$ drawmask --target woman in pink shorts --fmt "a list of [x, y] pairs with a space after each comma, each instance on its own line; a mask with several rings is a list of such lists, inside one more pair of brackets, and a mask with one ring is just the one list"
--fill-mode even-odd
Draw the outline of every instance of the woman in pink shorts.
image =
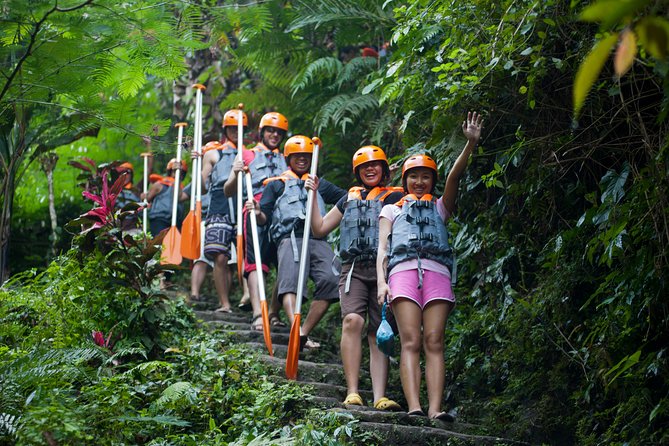
[[455, 209], [459, 179], [466, 167], [469, 158], [480, 137], [482, 122], [482, 116], [470, 112], [461, 126], [467, 142], [448, 175], [443, 196], [437, 200], [432, 196], [438, 177], [437, 165], [433, 159], [425, 155], [413, 155], [403, 164], [402, 181], [406, 196], [396, 204], [383, 206], [379, 219], [379, 242], [377, 260], [377, 285], [379, 302], [389, 300], [398, 325], [401, 345], [400, 376], [410, 415], [424, 415], [419, 399], [421, 380], [420, 360], [421, 348], [425, 353], [425, 378], [427, 386], [428, 404], [427, 417], [453, 422], [453, 416], [441, 410], [444, 387], [445, 368], [444, 353], [444, 335], [446, 321], [455, 303], [451, 282], [451, 271], [453, 259], [445, 223]]

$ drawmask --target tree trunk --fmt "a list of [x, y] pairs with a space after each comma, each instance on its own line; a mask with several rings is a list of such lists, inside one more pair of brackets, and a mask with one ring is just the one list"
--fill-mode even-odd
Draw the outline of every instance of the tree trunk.
[[0, 214], [0, 284], [4, 283], [9, 277], [9, 248], [11, 221], [13, 206], [15, 174], [14, 170], [9, 168], [3, 183], [3, 191], [2, 210]]
[[51, 237], [51, 246], [49, 259], [53, 259], [56, 254], [56, 248], [58, 240], [57, 226], [58, 228], [57, 217], [55, 206], [55, 200], [53, 174], [56, 165], [59, 158], [57, 154], [53, 152], [41, 156], [40, 161], [42, 169], [46, 174], [48, 186], [48, 200], [52, 234]]

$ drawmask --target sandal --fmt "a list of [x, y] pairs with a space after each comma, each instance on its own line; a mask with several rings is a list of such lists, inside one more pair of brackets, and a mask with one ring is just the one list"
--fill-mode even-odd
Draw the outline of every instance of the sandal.
[[343, 403], [345, 405], [350, 405], [363, 406], [363, 401], [361, 397], [358, 393], [349, 393]]
[[259, 314], [258, 315], [254, 315], [252, 320], [251, 323], [251, 330], [254, 331], [258, 331], [262, 332], [263, 330], [262, 316], [263, 315]]
[[215, 310], [214, 311], [214, 312], [221, 313], [232, 313], [232, 309], [228, 307], [220, 307]]
[[374, 408], [379, 410], [388, 411], [400, 411], [401, 407], [398, 403], [384, 396], [374, 403]]
[[424, 412], [422, 410], [418, 409], [413, 411], [407, 412], [407, 415], [411, 416], [415, 416], [424, 417], [426, 416]]
[[243, 296], [239, 304], [238, 303], [238, 308], [243, 311], [251, 311], [252, 309], [252, 305], [250, 299], [250, 297], [244, 296]]
[[271, 314], [270, 316], [269, 314], [270, 325], [273, 327], [285, 327], [288, 325], [282, 321], [281, 320], [277, 314]]
[[320, 348], [321, 344], [317, 342], [312, 340], [306, 335], [301, 335], [300, 338], [300, 352], [304, 349], [315, 349]]
[[430, 417], [430, 419], [434, 420], [438, 420], [446, 422], [454, 422], [455, 420], [454, 416], [447, 412], [440, 412], [435, 415]]

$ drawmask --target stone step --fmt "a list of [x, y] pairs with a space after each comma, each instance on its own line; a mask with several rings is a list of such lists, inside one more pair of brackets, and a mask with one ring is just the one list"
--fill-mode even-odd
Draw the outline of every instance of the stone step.
[[525, 443], [493, 436], [476, 435], [464, 434], [444, 429], [432, 427], [406, 425], [383, 422], [377, 422], [361, 421], [355, 425], [356, 430], [374, 434], [375, 438], [381, 440], [381, 444], [404, 446], [416, 446], [442, 444], [456, 444], [460, 446], [509, 445], [526, 445], [529, 443]]
[[[298, 375], [297, 380], [301, 382], [319, 382], [340, 385], [344, 385], [343, 367], [339, 364], [330, 363], [328, 364], [312, 362], [300, 359], [298, 365]], [[271, 369], [274, 374], [281, 377], [285, 376], [285, 367], [286, 363], [285, 358], [270, 357], [269, 355], [259, 355], [258, 358], [266, 364]]]
[[[213, 330], [225, 333], [226, 337], [230, 343], [243, 344], [249, 342], [260, 342], [264, 343], [264, 336], [262, 331], [250, 330], [248, 324], [246, 324], [247, 329], [231, 329], [226, 327], [225, 324], [215, 324], [217, 325], [207, 324]], [[290, 335], [287, 333], [271, 333], [271, 340], [273, 345], [288, 345]]]
[[195, 316], [206, 322], [217, 321], [242, 322], [251, 322], [252, 315], [251, 313], [241, 312], [237, 311], [232, 313], [216, 312], [212, 310], [194, 310]]

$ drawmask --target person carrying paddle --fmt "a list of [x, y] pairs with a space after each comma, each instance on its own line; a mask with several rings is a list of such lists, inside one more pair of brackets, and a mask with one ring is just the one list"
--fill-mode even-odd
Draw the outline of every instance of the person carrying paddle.
[[[148, 214], [149, 218], [149, 229], [154, 238], [164, 230], [170, 228], [172, 214], [174, 187], [174, 178], [176, 170], [180, 168], [181, 172], [181, 178], [185, 177], [187, 170], [187, 166], [185, 161], [181, 160], [180, 166], [175, 157], [168, 162], [166, 169], [166, 175], [153, 183], [148, 191], [146, 199], [150, 206]], [[178, 201], [183, 201], [189, 198], [182, 190]], [[181, 216], [180, 206], [177, 210], [177, 215]]]
[[[213, 269], [214, 265], [213, 261], [209, 259], [204, 255], [205, 236], [205, 219], [203, 218], [201, 222], [201, 230], [200, 257], [194, 260], [191, 272], [191, 288], [190, 297], [191, 301], [200, 301], [200, 290], [205, 280], [207, 271], [209, 268]], [[202, 216], [207, 216], [210, 200], [210, 193], [204, 193], [201, 197], [201, 210]], [[211, 141], [203, 146], [202, 152], [203, 154], [209, 151], [218, 149], [222, 144], [218, 141]], [[190, 193], [194, 193], [194, 185], [191, 183], [184, 188], [184, 192], [190, 197]], [[196, 150], [192, 155], [193, 159], [197, 159]]]
[[[261, 140], [251, 151], [253, 157], [249, 164], [233, 164], [233, 170], [237, 173], [246, 166], [251, 175], [251, 180], [253, 188], [253, 198], [259, 201], [265, 188], [264, 182], [269, 178], [280, 176], [288, 167], [284, 156], [278, 148], [288, 132], [288, 120], [282, 114], [275, 112], [269, 112], [262, 116], [259, 125], [259, 133]], [[253, 245], [249, 212], [245, 206], [244, 211], [244, 226], [243, 231], [245, 247], [244, 266], [244, 275], [248, 282], [250, 301], [253, 311], [251, 326], [252, 330], [262, 331], [262, 317], [261, 313], [257, 271]], [[263, 270], [266, 274], [269, 270], [269, 264], [276, 261], [276, 248], [270, 246], [268, 226], [258, 226], [258, 235]], [[229, 192], [233, 194], [237, 187], [236, 180], [225, 186], [230, 188]], [[275, 313], [274, 318], [279, 318]]]
[[427, 155], [410, 156], [403, 165], [402, 181], [406, 196], [396, 204], [384, 206], [380, 214], [377, 265], [378, 299], [380, 303], [389, 300], [398, 325], [401, 345], [400, 376], [409, 414], [424, 416], [419, 398], [421, 380], [420, 359], [421, 347], [425, 354], [425, 378], [427, 386], [428, 406], [427, 417], [451, 422], [453, 418], [449, 413], [441, 411], [445, 375], [444, 352], [444, 334], [446, 321], [455, 303], [451, 280], [453, 259], [445, 223], [455, 210], [459, 180], [467, 165], [469, 158], [481, 135], [482, 117], [475, 112], [470, 112], [461, 126], [467, 143], [447, 176], [443, 197], [435, 199], [433, 195], [438, 177], [438, 170], [435, 161]]
[[[364, 146], [355, 152], [352, 160], [353, 172], [360, 185], [352, 188], [323, 218], [315, 209], [312, 215], [312, 230], [315, 238], [323, 238], [339, 225], [340, 231], [340, 256], [343, 264], [339, 282], [339, 292], [342, 318], [341, 355], [347, 387], [347, 396], [343, 404], [363, 405], [363, 400], [358, 392], [359, 376], [362, 352], [361, 341], [366, 318], [368, 322], [366, 333], [370, 352], [370, 371], [374, 400], [374, 408], [382, 410], [400, 410], [400, 405], [385, 396], [388, 373], [388, 357], [379, 350], [376, 343], [376, 333], [381, 322], [381, 307], [377, 300], [376, 258], [378, 242], [378, 218], [383, 204], [393, 204], [404, 196], [401, 188], [387, 187], [390, 177], [390, 168], [384, 151], [376, 146]], [[316, 176], [307, 180], [305, 185], [307, 189], [318, 190], [319, 180]]]
[[[234, 207], [230, 208], [228, 197], [225, 191], [225, 184], [232, 178], [236, 178], [232, 168], [239, 147], [243, 148], [243, 141], [238, 141], [238, 120], [239, 110], [233, 109], [226, 112], [223, 119], [223, 127], [226, 141], [214, 150], [210, 150], [203, 154], [202, 165], [202, 191], [210, 193], [210, 203], [206, 219], [205, 242], [204, 252], [205, 256], [214, 262], [214, 282], [221, 306], [214, 311], [232, 313], [229, 297], [231, 281], [228, 265], [231, 254], [230, 247], [235, 235], [233, 220]], [[248, 117], [243, 113], [242, 122], [245, 129], [248, 124]], [[250, 152], [245, 150], [243, 155], [250, 157]]]
[[[298, 287], [299, 255], [303, 233], [306, 210], [307, 192], [304, 186], [311, 165], [314, 146], [312, 139], [302, 135], [297, 135], [288, 139], [284, 146], [284, 152], [289, 168], [278, 177], [268, 179], [260, 201], [247, 202], [246, 206], [256, 212], [258, 224], [269, 226], [271, 240], [276, 243], [278, 263], [277, 272], [278, 296], [292, 327]], [[334, 254], [327, 241], [319, 238], [309, 238], [308, 274], [315, 283], [314, 299], [301, 329], [301, 343], [308, 348], [317, 348], [319, 344], [310, 340], [307, 336], [324, 315], [331, 303], [339, 299], [337, 287], [338, 277], [332, 270], [332, 259]], [[322, 178], [319, 184], [317, 196], [320, 212], [325, 212], [325, 204], [335, 204], [346, 195], [346, 191]]]

